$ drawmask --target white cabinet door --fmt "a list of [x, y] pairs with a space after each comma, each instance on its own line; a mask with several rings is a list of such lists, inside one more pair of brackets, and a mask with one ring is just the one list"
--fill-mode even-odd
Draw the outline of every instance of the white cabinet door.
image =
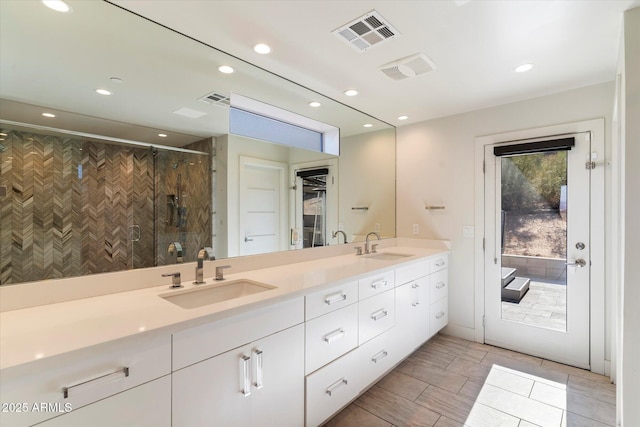
[[[222, 426], [248, 426], [250, 422], [250, 396], [250, 392], [251, 346], [243, 346], [177, 371], [173, 373], [172, 397], [173, 401], [172, 426], [177, 427]], [[246, 383], [250, 386], [245, 391]]]
[[168, 375], [163, 377], [110, 397], [39, 424], [42, 427], [111, 427], [116, 426], [139, 427], [171, 427], [171, 377]]
[[259, 427], [300, 427], [304, 421], [304, 326], [301, 324], [258, 341], [252, 345], [252, 360], [253, 370], [251, 402], [252, 426]]
[[173, 373], [173, 427], [191, 427], [210, 426], [214, 427], [273, 426], [300, 426], [304, 421], [304, 328], [301, 324], [177, 371]]
[[430, 277], [428, 276], [410, 282], [396, 288], [396, 341], [400, 351], [405, 354], [408, 354], [428, 339], [430, 335], [429, 318], [429, 311], [430, 307], [429, 300]]

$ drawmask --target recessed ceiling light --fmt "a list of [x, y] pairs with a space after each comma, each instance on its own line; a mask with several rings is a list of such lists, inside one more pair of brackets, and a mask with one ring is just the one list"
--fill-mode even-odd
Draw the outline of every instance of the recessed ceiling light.
[[164, 138], [168, 137], [167, 136], [167, 134], [161, 133], [159, 133], [158, 136]]
[[321, 103], [317, 101], [313, 101], [309, 103], [309, 106], [312, 107], [316, 108], [321, 106]]
[[531, 70], [534, 66], [535, 65], [531, 63], [527, 63], [516, 67], [515, 69], [514, 67], [514, 71], [519, 73], [524, 72]]
[[68, 12], [72, 11], [72, 8], [65, 2], [61, 0], [42, 0], [42, 3], [46, 6], [53, 10], [60, 12]]
[[52, 113], [50, 113], [44, 112], [46, 113], [42, 113], [42, 116], [50, 118], [52, 118], [56, 117], [56, 115]]
[[402, 115], [397, 118], [397, 119], [401, 121], [409, 119], [408, 118], [408, 116], [404, 115]]
[[358, 91], [354, 89], [349, 89], [344, 92], [344, 94], [347, 96], [354, 96], [358, 94]]
[[254, 50], [256, 53], [263, 54], [267, 54], [271, 52], [271, 47], [263, 43], [259, 43], [254, 46]]
[[223, 66], [218, 67], [218, 70], [223, 73], [228, 74], [230, 74], [234, 72], [234, 70], [231, 66], [225, 65], [221, 65]]
[[363, 127], [368, 128], [373, 127], [373, 124], [369, 123], [367, 123], [363, 125]]
[[105, 89], [100, 88], [95, 90], [99, 94], [103, 95], [108, 96], [112, 94], [110, 91]]

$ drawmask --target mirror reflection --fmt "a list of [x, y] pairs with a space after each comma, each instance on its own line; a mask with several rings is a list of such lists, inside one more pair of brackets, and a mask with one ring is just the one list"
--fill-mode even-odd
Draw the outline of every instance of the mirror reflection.
[[[367, 115], [107, 3], [77, 1], [71, 14], [60, 14], [44, 7], [40, 2], [0, 2], [0, 285], [192, 261], [201, 247], [212, 247], [216, 258], [338, 244], [363, 238], [369, 231], [378, 231], [383, 238], [395, 236], [395, 129]], [[229, 134], [229, 98], [235, 92], [341, 129], [339, 157]], [[235, 69], [228, 75], [217, 70], [223, 64]], [[311, 101], [320, 102], [321, 108], [308, 106]]]

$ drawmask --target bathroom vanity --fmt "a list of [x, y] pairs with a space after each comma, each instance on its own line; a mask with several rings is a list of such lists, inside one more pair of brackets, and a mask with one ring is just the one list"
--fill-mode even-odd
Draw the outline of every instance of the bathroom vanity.
[[448, 323], [447, 249], [387, 245], [377, 253], [366, 255], [345, 254], [235, 273], [228, 271], [224, 281], [193, 285], [185, 280], [183, 289], [173, 290], [164, 285], [16, 310], [2, 313], [1, 425], [6, 426], [211, 426], [319, 426], [349, 403]]

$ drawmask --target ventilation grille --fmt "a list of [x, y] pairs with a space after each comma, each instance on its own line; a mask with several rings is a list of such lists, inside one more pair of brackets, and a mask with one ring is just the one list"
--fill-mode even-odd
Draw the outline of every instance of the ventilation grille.
[[364, 52], [372, 47], [380, 45], [387, 41], [400, 35], [400, 33], [394, 28], [379, 14], [375, 11], [372, 11], [367, 14], [331, 32], [336, 36], [347, 43], [359, 52]]
[[432, 60], [428, 56], [423, 53], [418, 53], [386, 64], [380, 67], [379, 69], [389, 77], [395, 80], [401, 80], [429, 72], [435, 69], [436, 67]]
[[214, 105], [219, 106], [225, 108], [230, 106], [230, 101], [229, 97], [216, 92], [212, 92], [198, 99], [200, 101], [210, 105]]

